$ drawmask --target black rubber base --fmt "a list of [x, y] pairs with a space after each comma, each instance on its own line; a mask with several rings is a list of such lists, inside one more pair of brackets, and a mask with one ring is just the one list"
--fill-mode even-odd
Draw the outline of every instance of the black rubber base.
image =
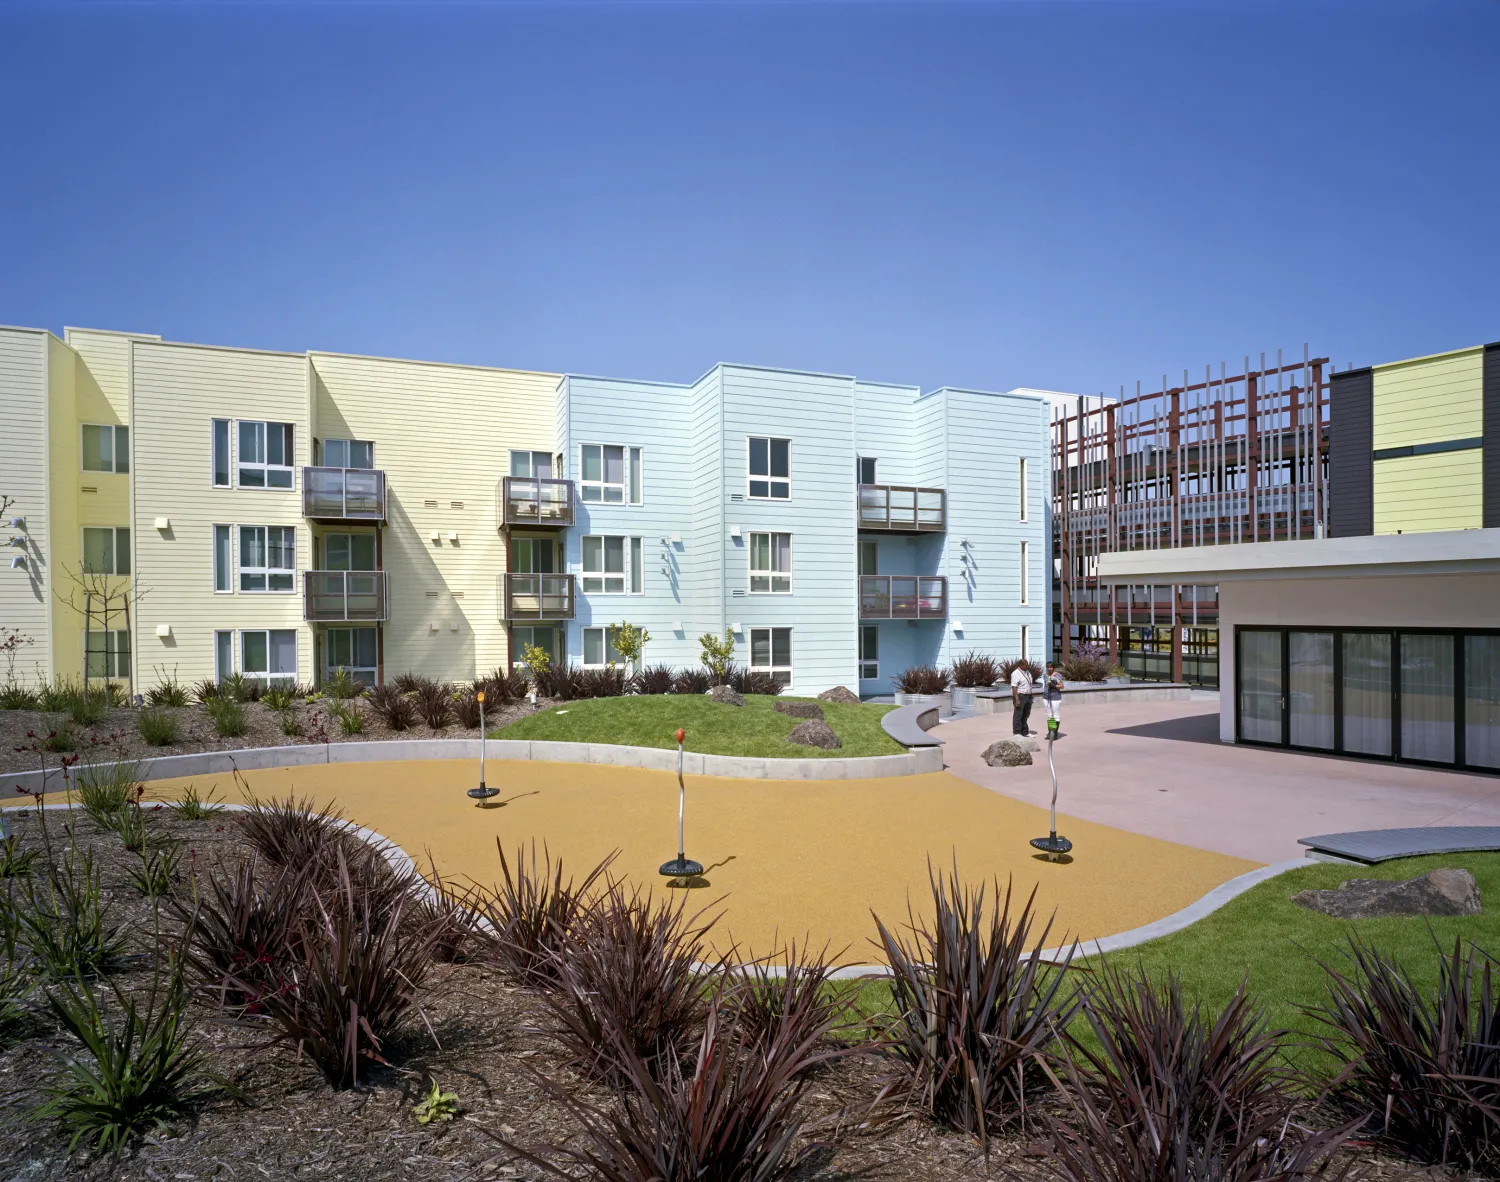
[[500, 790], [482, 785], [481, 786], [467, 790], [467, 795], [471, 798], [481, 801], [487, 800], [499, 794]]
[[695, 861], [684, 858], [675, 858], [661, 865], [659, 873], [664, 876], [675, 878], [692, 878], [700, 876], [705, 872], [703, 866]]
[[1070, 840], [1055, 833], [1049, 836], [1031, 839], [1029, 845], [1049, 855], [1061, 855], [1069, 853], [1073, 847]]

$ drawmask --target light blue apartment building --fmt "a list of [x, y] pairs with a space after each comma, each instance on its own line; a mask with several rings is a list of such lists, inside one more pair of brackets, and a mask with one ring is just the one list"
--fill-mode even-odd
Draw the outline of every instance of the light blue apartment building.
[[701, 633], [734, 633], [737, 663], [769, 672], [799, 696], [845, 684], [865, 695], [889, 693], [893, 675], [911, 665], [946, 663], [972, 648], [1002, 657], [1045, 655], [1050, 579], [1047, 539], [1048, 403], [1038, 395], [884, 385], [834, 375], [721, 364], [690, 385], [568, 376], [557, 387], [556, 455], [513, 453], [503, 512], [511, 540], [504, 608], [515, 661], [528, 641], [574, 663], [597, 666], [612, 660], [607, 625], [627, 621], [650, 631], [644, 663], [697, 666]]

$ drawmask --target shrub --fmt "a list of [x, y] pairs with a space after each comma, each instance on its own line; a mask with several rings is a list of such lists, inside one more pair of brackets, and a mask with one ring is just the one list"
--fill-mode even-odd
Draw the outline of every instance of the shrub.
[[95, 726], [103, 721], [107, 709], [112, 703], [110, 694], [102, 690], [79, 690], [70, 694], [67, 706], [67, 714], [76, 725], [88, 727]]
[[670, 666], [659, 664], [643, 668], [636, 676], [636, 691], [644, 695], [658, 695], [673, 692], [675, 673]]
[[623, 668], [616, 666], [609, 666], [598, 669], [584, 669], [578, 671], [578, 691], [575, 696], [582, 698], [597, 698], [623, 696], [629, 689], [630, 681]]
[[97, 1149], [118, 1154], [129, 1142], [183, 1114], [211, 1090], [201, 1082], [204, 1058], [193, 1036], [187, 1012], [188, 997], [179, 960], [162, 976], [159, 972], [144, 1000], [123, 993], [111, 983], [112, 1001], [105, 1001], [82, 980], [49, 993], [49, 1006], [60, 1027], [80, 1043], [81, 1050], [59, 1054], [64, 1070], [38, 1115], [60, 1119], [73, 1133], [69, 1153], [82, 1141], [92, 1141]]
[[[18, 836], [8, 832], [4, 837], [0, 837], [0, 879], [22, 878], [30, 875], [34, 864], [40, 856], [41, 851], [36, 849], [22, 849]], [[0, 898], [0, 918], [7, 914], [4, 901]]]
[[821, 954], [810, 956], [793, 944], [787, 948], [778, 968], [766, 960], [755, 961], [741, 969], [726, 994], [727, 1008], [733, 1011], [746, 1035], [762, 1045], [773, 1039], [790, 1021], [801, 1027], [794, 1037], [798, 1043], [823, 1037], [840, 1029], [850, 1014], [853, 995], [836, 993], [831, 987], [834, 968], [825, 948]]
[[138, 725], [141, 736], [149, 746], [164, 746], [177, 742], [180, 736], [177, 718], [168, 708], [152, 706], [142, 710], [139, 715]]
[[377, 716], [389, 729], [400, 732], [407, 730], [417, 721], [419, 716], [417, 703], [393, 685], [381, 685], [372, 691], [370, 697], [371, 705]]
[[60, 862], [24, 880], [20, 894], [14, 905], [22, 936], [40, 973], [61, 980], [97, 974], [119, 966], [126, 948], [121, 925], [114, 922], [102, 891], [100, 874], [90, 850], [66, 849]]
[[471, 903], [471, 892], [461, 891], [444, 881], [429, 854], [430, 871], [427, 883], [414, 891], [415, 903], [408, 915], [419, 925], [430, 926], [439, 934], [433, 950], [434, 959], [446, 963], [463, 960], [471, 938], [477, 933], [477, 918]]
[[339, 667], [324, 680], [323, 691], [328, 698], [342, 701], [359, 697], [364, 693], [364, 689], [345, 668]]
[[273, 865], [306, 869], [326, 857], [333, 847], [343, 840], [343, 831], [336, 827], [342, 820], [342, 813], [336, 809], [326, 812], [319, 810], [310, 798], [263, 801], [252, 797], [240, 820], [243, 836], [261, 856]]
[[142, 849], [140, 864], [130, 869], [131, 884], [145, 897], [158, 898], [169, 895], [180, 876], [179, 872], [181, 857], [180, 846], [174, 842], [165, 842], [152, 849]]
[[1013, 658], [1000, 663], [1000, 682], [1008, 685], [1011, 676], [1015, 669], [1023, 665], [1027, 667], [1034, 683], [1040, 683], [1044, 676], [1044, 669], [1036, 662], [1029, 659]]
[[680, 694], [702, 694], [707, 692], [712, 686], [711, 678], [705, 670], [697, 669], [684, 669], [675, 676], [673, 684], [673, 692]]
[[523, 981], [533, 983], [549, 981], [556, 970], [556, 954], [581, 914], [591, 906], [595, 888], [605, 877], [616, 855], [611, 854], [589, 871], [580, 883], [563, 879], [563, 862], [560, 857], [554, 866], [545, 844], [539, 861], [534, 841], [528, 858], [525, 846], [518, 849], [516, 867], [512, 870], [497, 837], [496, 841], [503, 881], [491, 890], [476, 889], [469, 897], [469, 903], [483, 920], [487, 954]]
[[897, 674], [893, 680], [896, 691], [907, 694], [939, 694], [947, 690], [950, 682], [949, 671], [943, 667], [915, 666], [906, 669]]
[[530, 680], [525, 672], [518, 669], [509, 673], [497, 668], [486, 680], [486, 691], [495, 691], [497, 705], [506, 705], [523, 700], [528, 694], [530, 687]]
[[268, 708], [279, 713], [293, 708], [298, 698], [298, 690], [296, 686], [274, 685], [267, 688], [261, 699]]
[[[469, 729], [477, 729], [480, 724], [480, 705], [476, 695], [483, 687], [481, 682], [458, 690], [454, 697], [453, 708], [454, 714], [460, 726]], [[494, 700], [487, 693], [485, 705], [490, 708], [485, 712], [492, 718], [495, 704]]]
[[193, 692], [194, 699], [200, 704], [205, 706], [220, 697], [219, 686], [214, 680], [205, 678], [196, 683]]
[[709, 1010], [708, 990], [723, 973], [720, 967], [703, 968], [708, 956], [704, 938], [713, 921], [687, 917], [685, 894], [674, 901], [653, 899], [649, 891], [611, 883], [604, 896], [580, 918], [552, 958], [556, 991], [545, 996], [557, 1024], [552, 1033], [569, 1052], [573, 1063], [595, 1077], [618, 1081], [628, 1077], [631, 1058], [641, 1062], [654, 1080], [665, 1080], [701, 1031]]
[[56, 753], [67, 753], [75, 751], [77, 747], [77, 739], [66, 719], [59, 719], [42, 739], [42, 745], [45, 750]]
[[121, 839], [124, 846], [128, 851], [137, 852], [146, 849], [148, 835], [145, 815], [135, 800], [119, 811], [111, 819], [110, 826]]
[[761, 671], [750, 670], [745, 673], [743, 683], [745, 688], [739, 692], [747, 694], [767, 696], [779, 696], [784, 690], [783, 684], [775, 679], [772, 675]]
[[955, 660], [952, 669], [952, 682], [955, 687], [964, 688], [985, 688], [996, 684], [1000, 677], [1000, 665], [991, 657], [972, 650], [961, 657]]
[[138, 795], [139, 779], [139, 767], [135, 761], [117, 756], [112, 759], [79, 765], [74, 775], [75, 790], [80, 804], [88, 815], [104, 828], [117, 828], [119, 819]]
[[713, 685], [725, 684], [728, 673], [732, 667], [735, 642], [733, 633], [726, 628], [723, 639], [716, 638], [712, 633], [706, 633], [699, 637], [700, 651], [700, 662], [706, 669]]
[[190, 784], [184, 792], [180, 800], [170, 805], [178, 817], [188, 821], [199, 821], [223, 811], [223, 805], [215, 802], [213, 798], [215, 789], [211, 788], [207, 796], [200, 795], [195, 786]]
[[1439, 981], [1435, 994], [1425, 994], [1396, 961], [1356, 940], [1351, 941], [1352, 974], [1346, 975], [1326, 965], [1329, 999], [1312, 1013], [1330, 1029], [1320, 1043], [1341, 1067], [1328, 1094], [1332, 1103], [1351, 1115], [1368, 1116], [1363, 1130], [1387, 1145], [1425, 1161], [1492, 1176], [1500, 1165], [1500, 997], [1493, 978], [1494, 957], [1472, 943], [1465, 949], [1457, 938], [1451, 955], [1439, 958]]
[[176, 678], [175, 674], [159, 681], [157, 685], [148, 690], [146, 694], [147, 704], [154, 707], [167, 707], [178, 708], [188, 706], [190, 697], [189, 692]]
[[1307, 1135], [1293, 1124], [1294, 1079], [1281, 1062], [1283, 1032], [1269, 1031], [1241, 985], [1222, 1012], [1213, 1015], [1185, 1002], [1179, 982], [1171, 975], [1160, 988], [1144, 977], [1105, 965], [1083, 1002], [1084, 1020], [1069, 1031], [1062, 1092], [1067, 1119], [1048, 1118], [1053, 1144], [1052, 1172], [1070, 1182], [1109, 1178], [1167, 1182], [1214, 1179], [1226, 1182], [1298, 1178], [1308, 1175], [1351, 1130]]
[[453, 696], [451, 687], [447, 684], [428, 681], [416, 691], [416, 700], [419, 714], [426, 725], [435, 730], [443, 729], [453, 721]]
[[12, 682], [0, 687], [0, 709], [9, 710], [34, 710], [39, 709], [39, 699], [36, 692], [26, 688], [18, 683]]
[[6, 1034], [26, 1018], [25, 1004], [32, 987], [33, 976], [29, 957], [21, 938], [21, 925], [11, 902], [10, 894], [0, 894], [0, 1035]]
[[219, 684], [217, 697], [221, 699], [227, 698], [240, 703], [250, 701], [253, 688], [259, 684], [259, 679], [248, 679], [238, 672], [234, 672], [223, 678]]
[[930, 922], [909, 912], [910, 941], [895, 936], [875, 917], [882, 947], [891, 969], [890, 986], [895, 1017], [889, 1024], [890, 1050], [907, 1074], [912, 1102], [942, 1123], [978, 1137], [985, 1146], [995, 1125], [1025, 1111], [1046, 1077], [1038, 1061], [1073, 1014], [1077, 1003], [1060, 997], [1070, 951], [1059, 966], [1050, 966], [1040, 958], [1052, 928], [1050, 920], [1030, 948], [1035, 888], [1012, 920], [1013, 892], [995, 882], [993, 907], [986, 886], [971, 889], [960, 884], [956, 869], [944, 878], [929, 872], [934, 913]]
[[396, 676], [393, 683], [396, 689], [403, 693], [419, 693], [427, 687], [436, 684], [431, 678], [408, 671]]
[[303, 734], [303, 726], [295, 707], [290, 706], [278, 712], [278, 722], [283, 735], [290, 737], [297, 737]]
[[1107, 649], [1093, 642], [1085, 641], [1079, 643], [1072, 654], [1063, 658], [1058, 664], [1058, 670], [1066, 680], [1098, 682], [1105, 680], [1110, 674], [1111, 670]]
[[328, 703], [328, 713], [337, 723], [341, 734], [348, 736], [364, 733], [364, 717], [357, 698], [347, 699], [330, 699]]
[[76, 685], [59, 678], [51, 683], [43, 683], [38, 692], [38, 708], [45, 713], [66, 713], [78, 691]]
[[224, 695], [205, 702], [205, 707], [218, 735], [222, 737], [237, 737], [243, 735], [247, 728], [245, 712], [240, 700], [232, 696]]

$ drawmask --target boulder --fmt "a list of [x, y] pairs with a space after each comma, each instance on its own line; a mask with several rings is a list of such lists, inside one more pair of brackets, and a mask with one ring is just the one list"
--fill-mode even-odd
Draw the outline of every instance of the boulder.
[[994, 767], [1000, 766], [1009, 767], [1028, 765], [1034, 763], [1024, 737], [1013, 740], [1000, 740], [990, 745], [982, 755], [987, 765]]
[[741, 707], [747, 705], [744, 696], [729, 686], [715, 686], [709, 692], [709, 696], [715, 702], [726, 705]]
[[1469, 916], [1481, 913], [1481, 900], [1475, 879], [1467, 869], [1439, 868], [1419, 877], [1407, 880], [1352, 879], [1341, 883], [1336, 890], [1304, 890], [1292, 896], [1294, 903], [1341, 919], [1356, 919], [1401, 916]]
[[858, 695], [844, 686], [837, 686], [819, 694], [818, 699], [825, 702], [856, 705], [860, 703]]
[[802, 700], [783, 700], [778, 698], [775, 702], [773, 707], [774, 711], [792, 717], [808, 719], [820, 719], [824, 718], [823, 710], [817, 702]]
[[841, 741], [826, 721], [820, 718], [811, 718], [797, 725], [788, 736], [788, 742], [825, 749], [836, 749], [842, 746]]

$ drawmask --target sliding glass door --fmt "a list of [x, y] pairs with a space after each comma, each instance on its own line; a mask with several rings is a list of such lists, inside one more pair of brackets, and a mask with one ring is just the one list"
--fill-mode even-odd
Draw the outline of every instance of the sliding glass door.
[[1455, 759], [1455, 697], [1454, 638], [1451, 634], [1403, 633], [1400, 637], [1400, 754], [1405, 759], [1427, 762], [1453, 763]]
[[1239, 632], [1239, 655], [1237, 677], [1239, 689], [1239, 738], [1245, 742], [1283, 743], [1283, 690], [1282, 633], [1256, 630]]
[[1293, 631], [1288, 634], [1288, 719], [1289, 741], [1291, 745], [1332, 750], [1335, 744], [1334, 636], [1332, 632], [1313, 632]]
[[1481, 768], [1500, 769], [1500, 635], [1469, 635], [1464, 638], [1464, 760], [1467, 765]]
[[1392, 753], [1392, 715], [1391, 636], [1387, 633], [1346, 632], [1341, 635], [1341, 724], [1344, 752], [1389, 758]]

